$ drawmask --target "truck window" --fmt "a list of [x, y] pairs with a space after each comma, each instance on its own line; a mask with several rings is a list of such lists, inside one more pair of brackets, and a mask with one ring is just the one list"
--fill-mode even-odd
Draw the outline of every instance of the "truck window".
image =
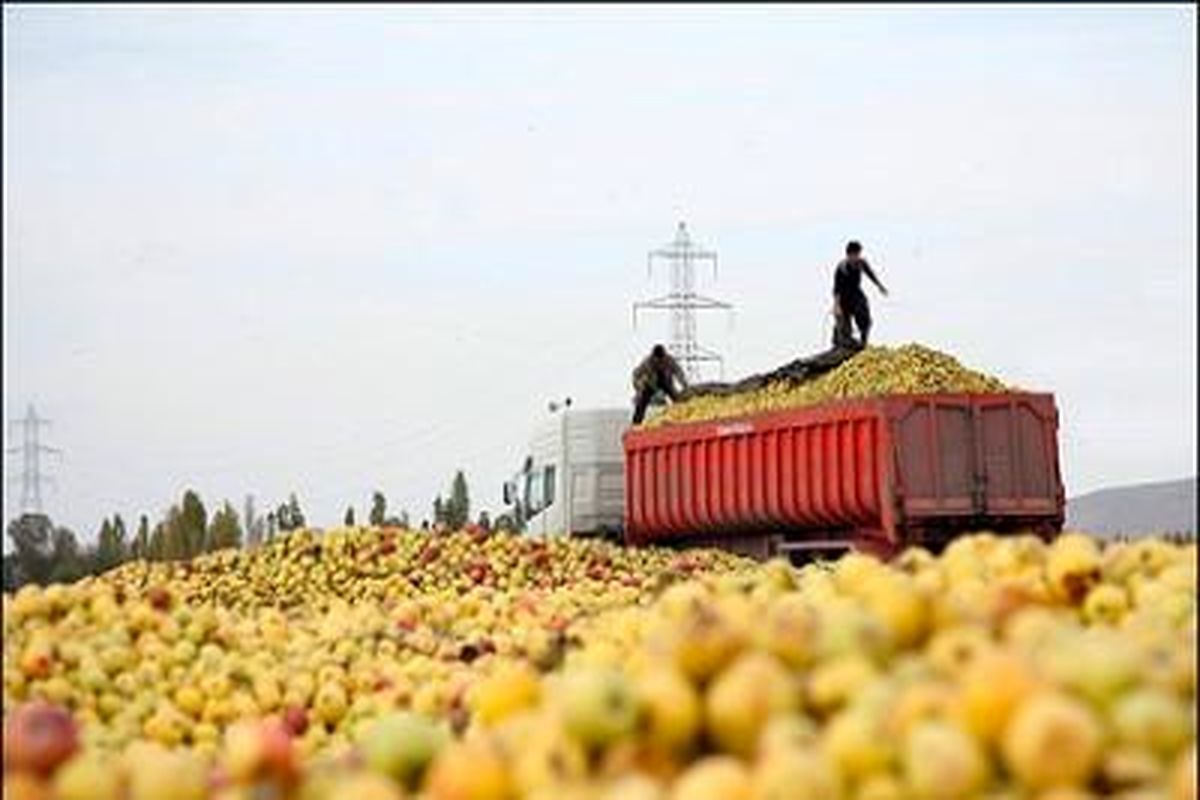
[[525, 488], [525, 506], [530, 514], [539, 512], [548, 505], [546, 487], [546, 478], [548, 471], [554, 468], [548, 467], [543, 470], [535, 470], [527, 473]]
[[524, 493], [524, 506], [527, 513], [534, 513], [539, 499], [536, 492], [535, 481], [536, 473], [531, 472], [527, 472], [525, 476]]
[[544, 469], [543, 494], [543, 499], [542, 508], [546, 507], [550, 505], [554, 502], [555, 494], [555, 465], [547, 465]]

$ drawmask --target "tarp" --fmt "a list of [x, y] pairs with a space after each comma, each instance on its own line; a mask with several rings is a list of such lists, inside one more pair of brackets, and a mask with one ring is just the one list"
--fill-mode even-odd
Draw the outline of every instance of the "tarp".
[[816, 355], [796, 359], [770, 372], [755, 374], [736, 382], [709, 382], [696, 384], [689, 387], [680, 394], [680, 401], [703, 396], [727, 396], [753, 391], [779, 381], [786, 381], [792, 384], [801, 383], [830, 371], [861, 351], [861, 347], [856, 344], [839, 344]]

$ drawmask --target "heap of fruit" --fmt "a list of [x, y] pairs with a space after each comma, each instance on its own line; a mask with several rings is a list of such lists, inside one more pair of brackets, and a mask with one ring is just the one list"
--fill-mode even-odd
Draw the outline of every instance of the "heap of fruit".
[[555, 591], [594, 582], [641, 590], [654, 587], [666, 577], [737, 560], [713, 550], [686, 554], [661, 549], [631, 550], [593, 539], [537, 538], [490, 533], [473, 525], [470, 529], [441, 536], [390, 528], [343, 528], [322, 532], [300, 529], [255, 550], [227, 549], [186, 562], [130, 562], [104, 576], [102, 583], [120, 595], [137, 597], [156, 587], [170, 587], [173, 599], [184, 605], [209, 604], [235, 609], [315, 607], [325, 611], [331, 603], [390, 602], [402, 597], [442, 599], [478, 589], [501, 593], [523, 591]]
[[460, 714], [464, 692], [492, 660], [517, 657], [548, 670], [578, 638], [574, 630], [582, 619], [606, 609], [633, 605], [695, 572], [728, 569], [745, 562], [720, 551], [631, 550], [595, 541], [535, 539], [478, 531], [436, 536], [400, 530], [344, 529], [326, 532], [299, 531], [253, 551], [221, 551], [184, 564], [132, 563], [94, 579], [40, 589], [31, 585], [4, 599], [4, 704], [40, 698], [66, 707], [82, 722], [85, 744], [116, 750], [140, 738], [214, 754], [225, 730], [236, 720], [277, 713], [291, 718], [302, 754], [347, 746], [356, 723], [398, 707], [436, 715]]
[[[331, 724], [328, 696], [357, 685], [329, 659], [318, 669], [313, 690], [323, 697], [299, 716], [289, 707], [264, 718], [241, 713], [210, 748], [137, 740], [117, 755], [89, 743], [89, 729], [106, 725], [35, 701], [14, 709], [8, 683], [10, 644], [6, 638], [5, 796], [103, 800], [294, 798], [298, 800], [497, 800], [523, 798], [602, 800], [767, 800], [771, 798], [1056, 800], [1115, 797], [1131, 800], [1194, 800], [1196, 772], [1196, 546], [1149, 540], [1103, 546], [1083, 534], [1065, 534], [1049, 545], [1032, 536], [1000, 537], [983, 534], [957, 539], [939, 557], [915, 548], [888, 565], [859, 554], [797, 570], [786, 564], [709, 561], [647, 601], [648, 593], [610, 604], [581, 600], [609, 586], [600, 580], [564, 590], [594, 610], [569, 625], [571, 644], [550, 664], [516, 648], [480, 651], [472, 661], [473, 680], [422, 676], [423, 685], [453, 686], [457, 703], [419, 708], [411, 694], [381, 689], [388, 700]], [[360, 658], [367, 639], [335, 636], [324, 643], [326, 654]], [[401, 674], [417, 654], [376, 650], [373, 663]], [[341, 746], [308, 752], [312, 729], [346, 738]], [[259, 632], [274, 661], [297, 655]], [[399, 607], [436, 613], [412, 595]], [[470, 616], [494, 610], [486, 603], [453, 611]], [[20, 668], [41, 663], [21, 650]], [[136, 674], [141, 666], [125, 664], [115, 675]], [[23, 699], [45, 694], [26, 684]], [[174, 604], [155, 612], [174, 618]]]
[[834, 400], [889, 395], [946, 392], [997, 393], [1006, 391], [1007, 387], [996, 378], [965, 368], [953, 357], [914, 343], [895, 348], [870, 346], [828, 373], [804, 382], [775, 381], [758, 390], [732, 395], [704, 395], [675, 404], [652, 416], [643, 424], [650, 427], [666, 424], [727, 418], [812, 405]]

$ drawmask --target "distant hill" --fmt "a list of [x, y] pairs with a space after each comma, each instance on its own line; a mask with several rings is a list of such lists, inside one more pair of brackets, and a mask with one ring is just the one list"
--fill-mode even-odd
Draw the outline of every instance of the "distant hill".
[[1066, 527], [1099, 534], [1139, 534], [1175, 531], [1197, 533], [1197, 477], [1186, 479], [1109, 488], [1096, 491], [1068, 500], [1066, 511]]

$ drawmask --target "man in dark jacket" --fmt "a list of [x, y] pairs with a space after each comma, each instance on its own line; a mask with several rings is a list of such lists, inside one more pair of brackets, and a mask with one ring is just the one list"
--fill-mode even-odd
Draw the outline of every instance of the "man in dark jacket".
[[[658, 344], [653, 347], [650, 355], [639, 364], [633, 372], [632, 379], [636, 394], [633, 424], [637, 425], [643, 421], [646, 409], [657, 392], [663, 392], [673, 401], [677, 399], [680, 391], [688, 386], [686, 376], [676, 360], [669, 354], [663, 345]], [[676, 380], [679, 384], [679, 389], [675, 387]]]
[[837, 329], [835, 333], [835, 342], [850, 337], [852, 321], [858, 329], [862, 347], [866, 347], [872, 322], [867, 298], [861, 287], [861, 280], [863, 273], [872, 281], [883, 295], [887, 297], [887, 290], [877, 278], [867, 261], [861, 257], [862, 246], [858, 241], [850, 241], [845, 248], [846, 256], [836, 267], [834, 282], [835, 313], [837, 321]]

